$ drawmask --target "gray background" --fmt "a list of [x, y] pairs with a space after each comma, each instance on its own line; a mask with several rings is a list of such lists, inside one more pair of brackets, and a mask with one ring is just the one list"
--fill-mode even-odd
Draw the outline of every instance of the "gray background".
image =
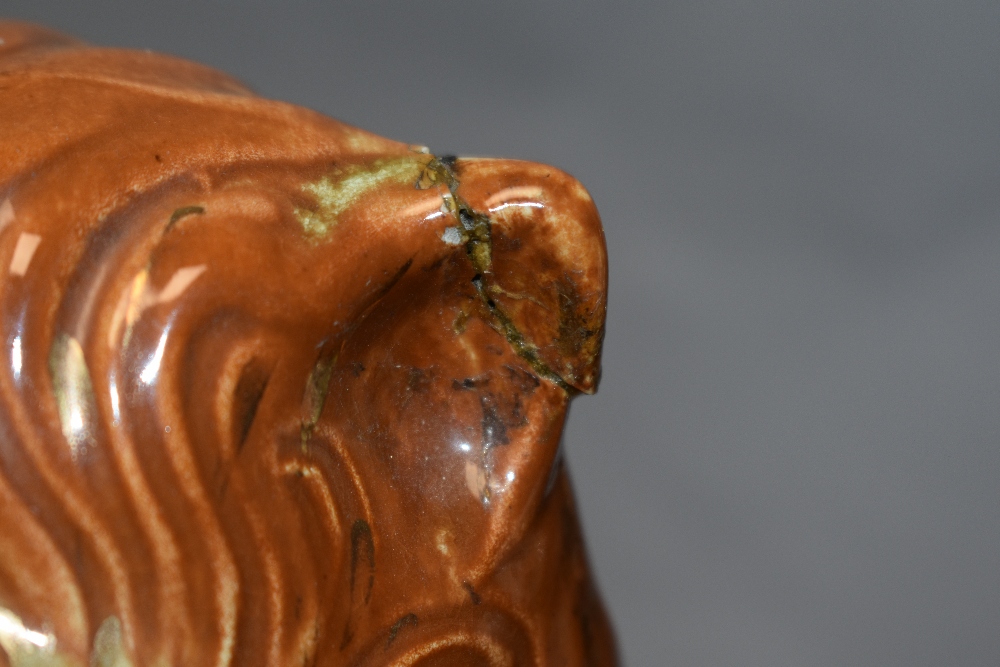
[[155, 49], [195, 59], [237, 75], [265, 95], [299, 103], [392, 138], [428, 144], [439, 153], [512, 156], [550, 163], [570, 171], [588, 186], [603, 213], [611, 259], [611, 296], [602, 391], [575, 404], [566, 439], [596, 573], [613, 616], [626, 665], [1000, 665], [1000, 410], [1000, 225], [1000, 2], [801, 2], [485, 3], [463, 2], [236, 3], [0, 2], [0, 13], [48, 23], [97, 43]]

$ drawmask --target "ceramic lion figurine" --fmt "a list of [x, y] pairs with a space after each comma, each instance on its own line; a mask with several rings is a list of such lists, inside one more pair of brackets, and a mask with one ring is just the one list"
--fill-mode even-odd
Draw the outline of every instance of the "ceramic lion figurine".
[[584, 187], [558, 169], [517, 161], [454, 158], [374, 136], [302, 108], [262, 99], [222, 73], [175, 58], [130, 50], [99, 49], [36, 26], [0, 21], [0, 650], [0, 666], [80, 666], [613, 666], [612, 634], [589, 573], [560, 444], [569, 399], [596, 386], [607, 293], [606, 249], [598, 215]]

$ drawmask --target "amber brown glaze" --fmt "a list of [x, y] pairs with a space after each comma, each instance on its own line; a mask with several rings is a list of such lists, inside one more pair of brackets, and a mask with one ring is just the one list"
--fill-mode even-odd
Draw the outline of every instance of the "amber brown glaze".
[[259, 98], [223, 74], [167, 56], [91, 47], [35, 26], [0, 22], [0, 637], [0, 661], [13, 665], [360, 665], [607, 666], [615, 663], [611, 633], [590, 579], [569, 483], [558, 452], [569, 399], [596, 386], [605, 308], [606, 253], [598, 216], [584, 188], [559, 170], [518, 161], [446, 159], [360, 131], [307, 110]]

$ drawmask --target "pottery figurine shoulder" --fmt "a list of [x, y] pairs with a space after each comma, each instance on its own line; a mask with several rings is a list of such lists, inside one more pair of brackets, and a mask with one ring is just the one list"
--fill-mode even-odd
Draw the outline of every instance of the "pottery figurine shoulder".
[[588, 194], [575, 180], [554, 168], [518, 161], [455, 158], [380, 138], [304, 109], [260, 98], [223, 74], [183, 60], [143, 52], [96, 48], [32, 25], [0, 22], [0, 492], [0, 665], [490, 665], [614, 665], [613, 639], [590, 577], [559, 445], [568, 401], [596, 387], [607, 294], [606, 250], [598, 216]]

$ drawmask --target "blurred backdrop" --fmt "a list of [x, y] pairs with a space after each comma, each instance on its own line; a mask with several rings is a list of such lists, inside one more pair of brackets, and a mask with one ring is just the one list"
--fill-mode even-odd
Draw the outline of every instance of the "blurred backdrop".
[[626, 2], [167, 2], [2, 0], [0, 14], [45, 23], [99, 44], [152, 49], [200, 61], [236, 75], [264, 95], [295, 102], [392, 138], [429, 145], [435, 152], [517, 157], [553, 164], [574, 174], [590, 189], [604, 217], [611, 264], [611, 295], [601, 392], [575, 402], [565, 439], [594, 566], [628, 666], [1000, 665], [1000, 2], [828, 2], [705, 0]]

